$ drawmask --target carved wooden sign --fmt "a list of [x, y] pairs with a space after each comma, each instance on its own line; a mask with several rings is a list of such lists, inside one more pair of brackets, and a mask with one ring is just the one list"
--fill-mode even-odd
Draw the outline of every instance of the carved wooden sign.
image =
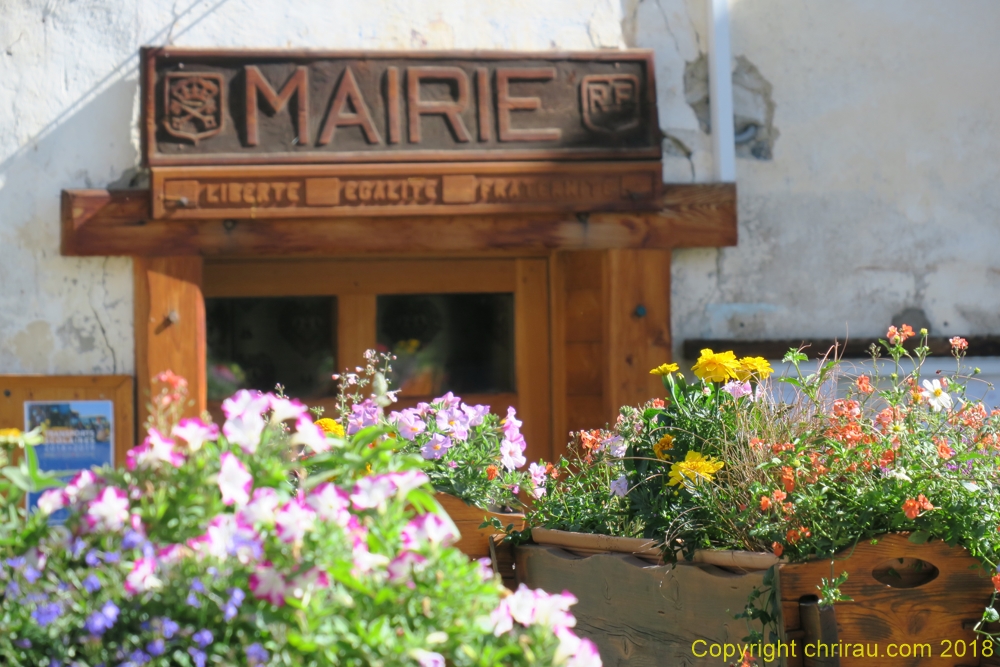
[[532, 162], [512, 163], [304, 165], [213, 167], [166, 167], [153, 169], [153, 217], [157, 219], [231, 219], [454, 214], [499, 212], [635, 210], [650, 209], [660, 192], [660, 163], [647, 160], [591, 163]]
[[427, 52], [356, 52], [207, 50], [165, 47], [143, 49], [143, 102], [145, 159], [150, 166], [314, 163], [407, 162], [613, 159], [661, 159], [651, 51], [610, 51], [573, 53]]

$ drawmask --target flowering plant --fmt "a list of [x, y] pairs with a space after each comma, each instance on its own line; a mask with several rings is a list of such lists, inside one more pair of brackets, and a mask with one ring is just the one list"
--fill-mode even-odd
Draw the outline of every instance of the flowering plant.
[[[848, 377], [837, 360], [822, 360], [816, 373], [802, 373], [805, 355], [794, 349], [785, 357], [796, 373], [780, 380], [794, 388], [794, 399], [786, 400], [767, 384], [771, 369], [763, 359], [736, 359], [734, 354], [704, 350], [693, 370], [698, 380], [689, 384], [671, 363], [651, 371], [663, 377], [666, 395], [637, 408], [623, 406], [615, 428], [579, 434], [571, 451], [573, 462], [561, 462], [567, 479], [551, 488], [528, 516], [530, 524], [576, 530], [602, 529], [618, 535], [655, 538], [662, 543], [667, 561], [692, 554], [695, 549], [735, 549], [769, 552], [793, 561], [830, 556], [859, 542], [889, 532], [908, 532], [913, 543], [936, 539], [965, 547], [991, 575], [1000, 571], [1000, 496], [994, 491], [1000, 480], [1000, 414], [967, 395], [968, 376], [961, 365], [969, 344], [962, 338], [951, 339], [956, 372], [929, 380], [920, 374], [929, 353], [925, 330], [918, 335], [906, 325], [890, 328], [879, 347], [873, 346], [873, 371], [854, 377], [845, 395], [836, 391], [837, 380]], [[828, 603], [840, 599], [839, 581], [825, 582], [821, 592]], [[996, 594], [985, 612], [984, 621], [997, 621]], [[1000, 574], [995, 574], [994, 587], [1000, 592]]]
[[[423, 468], [436, 490], [453, 495], [470, 504], [483, 508], [510, 508], [522, 506], [517, 496], [526, 479], [525, 473], [517, 470], [525, 465], [524, 451], [526, 446], [514, 408], [508, 407], [505, 419], [492, 414], [488, 405], [468, 405], [450, 392], [427, 403], [419, 403], [416, 407], [390, 411], [386, 416], [383, 409], [395, 401], [395, 391], [390, 391], [384, 378], [390, 375], [393, 356], [370, 350], [366, 352], [366, 367], [339, 376], [347, 398], [340, 407], [341, 421], [320, 420], [336, 432], [353, 434], [366, 427], [379, 425], [396, 437], [396, 449], [401, 455], [417, 455], [425, 461]], [[365, 397], [351, 387], [362, 387], [371, 385], [372, 394]]]
[[[346, 439], [326, 434], [299, 402], [279, 396], [241, 391], [223, 403], [226, 420], [222, 428], [195, 418], [171, 424], [156, 416], [144, 442], [129, 452], [126, 469], [83, 470], [64, 487], [47, 490], [39, 501], [40, 529], [0, 564], [0, 654], [8, 665], [116, 666], [299, 665], [600, 665], [593, 643], [573, 635], [572, 597], [521, 588], [509, 598], [493, 571], [448, 546], [457, 536], [454, 526], [434, 500], [418, 457], [392, 452], [397, 442], [378, 426], [360, 428]], [[61, 526], [45, 526], [44, 515], [66, 506], [70, 518]], [[183, 403], [183, 386], [174, 378], [169, 405]]]
[[16, 428], [0, 428], [0, 496], [3, 500], [5, 511], [0, 514], [0, 556], [18, 552], [45, 530], [45, 517], [30, 515], [22, 505], [27, 493], [40, 491], [58, 484], [56, 475], [40, 471], [34, 447], [43, 441], [42, 426], [26, 433]]

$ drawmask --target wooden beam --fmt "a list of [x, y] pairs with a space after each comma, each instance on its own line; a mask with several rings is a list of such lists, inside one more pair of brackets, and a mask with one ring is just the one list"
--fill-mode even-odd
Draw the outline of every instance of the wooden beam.
[[202, 295], [202, 259], [198, 257], [148, 258], [136, 257], [134, 262], [135, 308], [135, 340], [138, 412], [140, 434], [149, 415], [149, 405], [153, 390], [151, 379], [162, 371], [170, 370], [188, 380], [192, 404], [185, 412], [185, 416], [199, 416], [207, 407], [206, 342], [206, 327], [204, 301]]
[[257, 220], [220, 219], [152, 221], [150, 191], [69, 190], [62, 193], [62, 254], [69, 256], [234, 256], [295, 255], [299, 256], [432, 255], [509, 252], [547, 252], [552, 250], [672, 248], [679, 247], [717, 247], [737, 244], [735, 184], [666, 185], [656, 211], [649, 212], [572, 214], [560, 213], [501, 215], [455, 215], [321, 219]]

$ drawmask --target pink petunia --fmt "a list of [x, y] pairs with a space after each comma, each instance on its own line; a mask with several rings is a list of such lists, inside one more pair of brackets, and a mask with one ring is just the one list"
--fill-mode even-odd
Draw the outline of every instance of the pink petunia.
[[171, 434], [187, 443], [187, 448], [191, 451], [199, 451], [205, 442], [214, 441], [219, 437], [220, 431], [218, 425], [211, 423], [206, 423], [198, 418], [185, 418], [172, 428]]
[[489, 413], [490, 409], [489, 405], [478, 405], [470, 406], [463, 403], [460, 407], [465, 414], [470, 427], [478, 426], [482, 424]]
[[352, 405], [352, 413], [348, 418], [348, 426], [346, 432], [348, 435], [352, 435], [367, 427], [376, 425], [378, 420], [379, 408], [377, 404], [370, 399], [366, 399], [364, 402]]
[[275, 512], [279, 504], [279, 499], [275, 489], [267, 487], [254, 489], [252, 500], [241, 509], [239, 515], [249, 525], [274, 523]]
[[222, 495], [222, 502], [227, 505], [235, 504], [239, 506], [247, 505], [250, 498], [249, 494], [253, 483], [253, 478], [244, 465], [237, 457], [230, 452], [224, 452], [220, 458], [221, 462], [220, 470], [217, 477], [217, 482]]
[[430, 482], [429, 478], [424, 472], [417, 470], [408, 470], [401, 472], [387, 473], [381, 476], [394, 486], [396, 494], [402, 497], [406, 496], [411, 490], [418, 488]]
[[438, 412], [435, 418], [438, 429], [452, 438], [462, 441], [466, 440], [468, 436], [468, 419], [465, 413], [458, 408], [451, 408], [446, 410], [442, 410]]
[[453, 445], [452, 438], [435, 432], [431, 437], [421, 448], [421, 454], [425, 460], [434, 460], [442, 458]]
[[124, 587], [127, 593], [134, 595], [143, 593], [160, 587], [162, 583], [155, 573], [157, 564], [155, 559], [151, 558], [143, 558], [135, 561], [133, 568], [130, 573], [126, 576]]
[[452, 521], [437, 514], [427, 513], [414, 518], [402, 529], [401, 538], [404, 548], [411, 550], [418, 549], [427, 544], [434, 546], [452, 544], [459, 536], [457, 529]]
[[390, 582], [395, 583], [407, 582], [412, 587], [412, 573], [421, 571], [427, 562], [427, 558], [411, 551], [404, 551], [391, 561], [387, 567]]
[[46, 515], [50, 515], [68, 505], [68, 499], [64, 490], [55, 488], [44, 491], [37, 500], [37, 505], [40, 511]]
[[249, 587], [254, 596], [259, 599], [265, 600], [276, 606], [284, 606], [285, 600], [287, 585], [281, 574], [275, 569], [270, 561], [265, 561], [257, 565], [255, 572], [249, 576]]
[[383, 506], [396, 492], [396, 487], [390, 475], [367, 476], [358, 480], [350, 496], [353, 506], [358, 510], [372, 509]]
[[294, 598], [302, 598], [306, 594], [315, 590], [328, 588], [330, 585], [330, 578], [326, 572], [318, 568], [314, 567], [305, 573], [296, 577], [287, 583], [286, 594], [290, 593]]
[[443, 404], [445, 409], [454, 408], [458, 407], [461, 403], [461, 399], [449, 391], [442, 396], [435, 399], [431, 402], [434, 405]]
[[150, 428], [145, 440], [138, 446], [128, 451], [126, 455], [126, 466], [129, 471], [138, 468], [155, 468], [165, 462], [177, 468], [183, 465], [185, 459], [183, 455], [175, 449], [174, 441], [164, 436], [156, 428]]
[[348, 494], [332, 483], [323, 483], [314, 488], [306, 499], [307, 504], [316, 511], [318, 517], [325, 521], [330, 521], [342, 526], [346, 526], [351, 517], [349, 510], [351, 502]]
[[296, 423], [296, 431], [291, 437], [290, 442], [294, 445], [301, 445], [315, 453], [322, 453], [331, 449], [331, 444], [328, 440], [325, 432], [310, 419], [308, 415], [304, 415], [299, 417]]
[[286, 503], [278, 509], [275, 515], [275, 524], [278, 537], [286, 543], [294, 543], [299, 542], [304, 538], [305, 534], [313, 529], [317, 512], [304, 502], [301, 497], [296, 497]]
[[88, 502], [97, 496], [99, 484], [104, 481], [99, 478], [90, 470], [83, 470], [73, 477], [64, 489], [68, 505], [73, 505], [79, 502]]
[[106, 487], [89, 503], [85, 519], [92, 530], [121, 531], [129, 519], [129, 501], [125, 492], [115, 487]]
[[[510, 440], [505, 437], [502, 441], [500, 450], [501, 456], [501, 464], [508, 470], [514, 470], [522, 466], [526, 463], [526, 459], [523, 453], [523, 449], [520, 443], [523, 439], [519, 442]], [[516, 437], [521, 438], [520, 433]]]

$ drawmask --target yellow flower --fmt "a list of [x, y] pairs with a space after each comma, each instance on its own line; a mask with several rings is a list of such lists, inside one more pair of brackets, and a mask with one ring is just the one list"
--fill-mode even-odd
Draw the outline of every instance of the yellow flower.
[[678, 364], [674, 363], [665, 363], [649, 371], [650, 374], [660, 376], [664, 376], [670, 373], [675, 372], [679, 370]]
[[768, 361], [761, 357], [745, 357], [739, 360], [740, 367], [737, 371], [737, 379], [744, 381], [748, 380], [752, 377], [761, 380], [768, 378], [774, 372]]
[[710, 349], [703, 349], [697, 363], [691, 368], [696, 376], [707, 382], [724, 382], [730, 379], [737, 378], [737, 374], [741, 366], [732, 351], [717, 353]]
[[0, 429], [0, 444], [12, 445], [19, 444], [22, 433], [18, 428], [6, 428], [4, 429]]
[[670, 455], [666, 452], [672, 448], [673, 436], [666, 434], [653, 446], [654, 453], [658, 459], [666, 461], [670, 459]]
[[333, 419], [327, 418], [323, 418], [316, 421], [315, 424], [325, 433], [329, 435], [334, 435], [335, 437], [342, 438], [346, 435], [343, 427], [340, 423]]
[[724, 462], [708, 457], [704, 457], [700, 452], [688, 451], [684, 461], [674, 463], [671, 467], [669, 475], [669, 486], [677, 486], [689, 480], [696, 485], [703, 481], [711, 482], [714, 475], [724, 466]]

